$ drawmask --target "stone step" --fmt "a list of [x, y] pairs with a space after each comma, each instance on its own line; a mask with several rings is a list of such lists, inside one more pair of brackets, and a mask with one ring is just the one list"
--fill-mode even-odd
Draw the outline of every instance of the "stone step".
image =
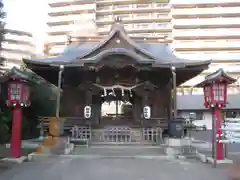
[[144, 146], [148, 145], [150, 146], [155, 145], [155, 143], [149, 142], [90, 142], [89, 145], [92, 146], [112, 146], [110, 145], [115, 146]]

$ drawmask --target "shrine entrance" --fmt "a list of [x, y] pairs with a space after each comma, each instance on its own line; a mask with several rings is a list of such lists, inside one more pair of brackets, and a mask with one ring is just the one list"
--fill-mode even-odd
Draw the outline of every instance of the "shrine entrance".
[[106, 102], [106, 100], [102, 105], [102, 109], [101, 124], [104, 125], [129, 125], [133, 123], [133, 105], [129, 102], [125, 102], [117, 100], [115, 101], [110, 101]]

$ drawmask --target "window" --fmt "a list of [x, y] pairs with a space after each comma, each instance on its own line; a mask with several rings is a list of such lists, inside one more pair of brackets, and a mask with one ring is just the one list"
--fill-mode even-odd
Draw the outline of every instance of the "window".
[[224, 99], [224, 84], [214, 84], [213, 87], [214, 96], [214, 100], [216, 100], [223, 101]]
[[229, 111], [225, 112], [226, 119], [227, 118], [236, 118], [237, 114], [237, 112]]
[[136, 7], [139, 8], [148, 8], [149, 6], [149, 4], [137, 4]]
[[135, 25], [139, 28], [146, 28], [150, 26], [150, 24], [148, 23], [142, 23]]
[[123, 19], [129, 18], [129, 14], [123, 14], [119, 15], [120, 18]]
[[11, 95], [11, 99], [14, 100], [20, 100], [20, 92], [22, 84], [11, 84], [10, 89], [11, 87], [10, 91]]
[[128, 5], [118, 5], [114, 7], [116, 8], [114, 9], [121, 9], [130, 8], [132, 6]]
[[161, 8], [166, 7], [170, 7], [170, 5], [168, 4], [158, 3], [160, 4], [156, 4], [156, 7], [160, 7]]
[[203, 120], [203, 112], [195, 112], [196, 114], [196, 120]]
[[144, 17], [142, 18], [150, 17], [150, 14], [148, 13], [138, 13], [140, 14], [135, 14], [135, 17]]

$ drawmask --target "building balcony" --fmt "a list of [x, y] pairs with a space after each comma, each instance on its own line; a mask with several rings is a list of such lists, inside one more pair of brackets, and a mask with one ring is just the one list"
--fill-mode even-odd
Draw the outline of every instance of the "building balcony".
[[22, 58], [27, 58], [25, 57], [30, 58], [30, 56], [26, 54], [22, 54], [7, 52], [5, 51], [1, 53], [1, 57], [3, 57], [5, 59], [9, 59], [17, 61], [22, 61]]
[[205, 52], [210, 51], [240, 51], [240, 47], [198, 47], [194, 46], [196, 47], [183, 47], [175, 48], [175, 51], [180, 51], [178, 52], [182, 51], [184, 52], [197, 51], [207, 51]]
[[207, 0], [197, 0], [189, 2], [183, 1], [179, 1], [174, 0], [176, 1], [172, 2], [172, 7], [175, 8], [186, 8], [184, 9], [191, 8], [198, 8], [219, 7], [235, 7], [240, 6], [240, 1], [236, 2], [237, 1], [220, 0], [209, 1]]
[[207, 41], [188, 41], [190, 42], [182, 41], [174, 41], [174, 44], [172, 44], [172, 47], [177, 50], [178, 49], [194, 49], [209, 48], [207, 49], [217, 48], [221, 49], [226, 48], [230, 48], [234, 49], [236, 48], [240, 48], [240, 41], [238, 40], [230, 42], [224, 41], [226, 42], [219, 40], [213, 40], [209, 42]]
[[64, 42], [64, 44], [66, 44], [68, 40], [67, 35], [60, 35], [58, 36], [49, 36], [47, 40], [49, 43], [50, 44], [60, 43]]
[[[48, 33], [50, 33], [51, 35], [51, 33], [66, 32], [72, 33], [76, 31], [80, 31], [82, 27], [82, 29], [84, 29], [87, 27], [83, 25], [85, 24], [81, 25], [75, 24], [71, 24], [69, 25], [62, 25], [49, 27]], [[61, 35], [60, 33], [59, 35]]]
[[173, 18], [172, 23], [177, 26], [186, 25], [190, 25], [188, 24], [195, 25], [239, 25], [240, 23], [240, 18], [238, 17], [236, 18], [211, 18], [197, 19], [199, 18], [195, 19], [174, 19]]
[[[143, 16], [136, 16], [132, 17], [123, 17], [122, 20], [124, 24], [140, 23], [144, 23], [159, 22], [171, 22], [171, 17], [167, 16], [163, 17], [165, 16], [159, 17]], [[99, 17], [99, 19], [95, 22], [99, 25], [104, 25], [111, 24], [115, 21], [111, 18], [107, 18], [101, 19], [101, 17]]]
[[73, 24], [80, 21], [84, 18], [85, 19], [94, 20], [95, 18], [95, 14], [93, 13], [91, 14], [77, 14], [73, 15], [61, 16], [50, 17], [48, 22], [46, 23], [50, 26], [54, 26], [65, 25]]
[[173, 36], [176, 37], [187, 37], [200, 36], [198, 37], [207, 36], [239, 36], [240, 34], [240, 29], [229, 29], [225, 28], [227, 29], [198, 29], [188, 30], [173, 30]]
[[181, 36], [173, 35], [173, 39], [176, 40], [229, 40], [240, 39], [240, 35], [209, 35], [209, 36], [207, 35], [203, 36], [205, 35], [201, 35], [191, 36], [192, 35]]
[[192, 16], [194, 15], [198, 17], [199, 16], [208, 16], [215, 15], [222, 16], [230, 14], [231, 15], [235, 14], [239, 14], [240, 10], [240, 7], [224, 7], [226, 8], [218, 7], [213, 7], [211, 8], [201, 8], [183, 9], [173, 9], [172, 12], [173, 17], [178, 16]]
[[75, 9], [77, 10], [73, 10], [58, 12], [50, 12], [47, 14], [51, 17], [63, 16], [74, 15], [89, 14], [95, 13], [95, 9]]
[[166, 14], [170, 12], [170, 8], [161, 8], [153, 7], [149, 8], [149, 7], [144, 8], [140, 8], [126, 7], [127, 8], [122, 8], [106, 9], [101, 10], [97, 9], [96, 11], [99, 15], [103, 15], [114, 14], [112, 13], [116, 14], [120, 14], [133, 13], [141, 13], [156, 12], [156, 13], [159, 12], [166, 12]]
[[15, 40], [18, 41], [22, 41], [28, 43], [28, 42], [32, 43], [33, 39], [32, 37], [24, 35], [20, 35], [14, 34], [6, 33], [4, 37], [5, 37], [5, 39]]
[[[154, 33], [160, 32], [164, 33], [171, 32], [172, 29], [170, 25], [166, 25], [166, 26], [159, 27], [149, 26], [144, 27], [144, 26], [135, 27], [129, 26], [125, 26], [125, 29], [130, 33], [152, 33], [156, 32]], [[110, 27], [107, 28], [105, 27], [98, 29], [99, 33], [108, 33], [110, 31]]]
[[175, 53], [178, 57], [193, 60], [203, 60], [212, 59], [214, 63], [215, 62], [225, 62], [229, 63], [232, 62], [237, 63], [235, 62], [240, 62], [240, 51], [221, 51], [210, 51], [206, 52], [200, 51], [190, 52], [192, 51], [186, 52], [181, 52], [175, 51]]
[[82, 10], [87, 10], [85, 11], [91, 10], [96, 8], [96, 5], [94, 4], [86, 4], [84, 5], [76, 5], [68, 6], [53, 8], [51, 8], [51, 12], [49, 13], [55, 13], [64, 12], [68, 12]]
[[2, 48], [2, 53], [3, 51], [6, 52], [16, 54], [22, 54], [26, 56], [26, 55], [30, 55], [30, 57], [33, 53], [34, 55], [34, 52], [29, 50], [14, 49], [8, 48]]
[[58, 7], [63, 7], [77, 5], [82, 5], [95, 3], [95, 0], [63, 0], [59, 1], [53, 0], [48, 0], [48, 4], [51, 8]]
[[[180, 25], [174, 24], [173, 27], [175, 29], [194, 29], [192, 30], [197, 29], [214, 29], [214, 28], [218, 29], [222, 28], [220, 29], [227, 28], [240, 28], [240, 23], [238, 24], [219, 24], [221, 23], [217, 24], [205, 24], [199, 25], [201, 24], [197, 25], [189, 25], [189, 23], [184, 25]], [[223, 22], [225, 22], [224, 19]]]
[[27, 45], [31, 47], [33, 47], [35, 46], [31, 43], [33, 42], [26, 41], [22, 40], [24, 41], [21, 40], [9, 39], [5, 37], [4, 40], [4, 42], [11, 44], [22, 45]]
[[66, 48], [66, 45], [57, 45], [52, 47], [51, 47], [49, 51], [49, 54], [53, 56], [63, 53], [65, 48]]
[[32, 46], [31, 46], [24, 44], [14, 44], [7, 42], [3, 42], [2, 44], [2, 48], [7, 49], [13, 50], [14, 52], [14, 50], [18, 51], [18, 50], [26, 52], [34, 52], [35, 50], [36, 49]]
[[213, 11], [216, 13], [208, 14], [197, 14], [199, 13], [191, 14], [181, 14], [183, 15], [179, 14], [181, 15], [177, 14], [173, 14], [172, 17], [176, 19], [192, 19], [201, 18], [199, 19], [203, 18], [201, 19], [208, 18], [220, 18], [218, 17], [225, 18], [229, 18], [240, 17], [240, 13], [221, 13]]
[[[134, 0], [98, 0], [95, 2], [99, 5], [118, 5], [129, 4], [127, 5], [132, 4], [149, 4], [154, 2], [151, 0], [138, 1]], [[156, 3], [166, 5], [164, 4], [168, 4], [170, 0], [158, 0]]]

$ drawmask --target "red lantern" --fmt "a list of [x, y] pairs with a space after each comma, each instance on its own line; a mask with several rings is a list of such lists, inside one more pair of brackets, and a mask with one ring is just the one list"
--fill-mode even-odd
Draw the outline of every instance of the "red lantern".
[[214, 73], [207, 76], [206, 77], [204, 81], [197, 85], [197, 87], [203, 87], [204, 93], [204, 104], [206, 108], [208, 108], [218, 106], [219, 108], [223, 108], [225, 106], [227, 99], [227, 88], [228, 84], [230, 84], [236, 81], [236, 80], [227, 75], [223, 70], [224, 69], [220, 69]]
[[23, 107], [29, 107], [30, 105], [30, 88], [28, 84], [28, 83], [21, 79], [12, 79], [8, 84], [8, 99], [6, 103], [8, 107], [14, 107], [18, 106]]
[[224, 69], [219, 69], [219, 70], [207, 76], [206, 77], [204, 81], [197, 85], [197, 87], [203, 87], [204, 93], [204, 104], [206, 108], [211, 108], [212, 112], [212, 130], [213, 134], [212, 139], [212, 144], [214, 144], [212, 151], [215, 154], [213, 158], [216, 158], [216, 160], [223, 160], [224, 158], [224, 148], [222, 143], [219, 142], [222, 140], [221, 118], [221, 109], [226, 105], [227, 97], [227, 88], [228, 84], [234, 83], [236, 80], [233, 78], [227, 75], [223, 70]]
[[227, 81], [217, 80], [219, 81], [210, 82], [205, 84], [203, 88], [204, 88], [204, 100], [205, 100], [204, 104], [206, 108], [212, 107], [217, 105], [221, 108], [225, 106], [227, 98], [227, 88], [228, 84]]

